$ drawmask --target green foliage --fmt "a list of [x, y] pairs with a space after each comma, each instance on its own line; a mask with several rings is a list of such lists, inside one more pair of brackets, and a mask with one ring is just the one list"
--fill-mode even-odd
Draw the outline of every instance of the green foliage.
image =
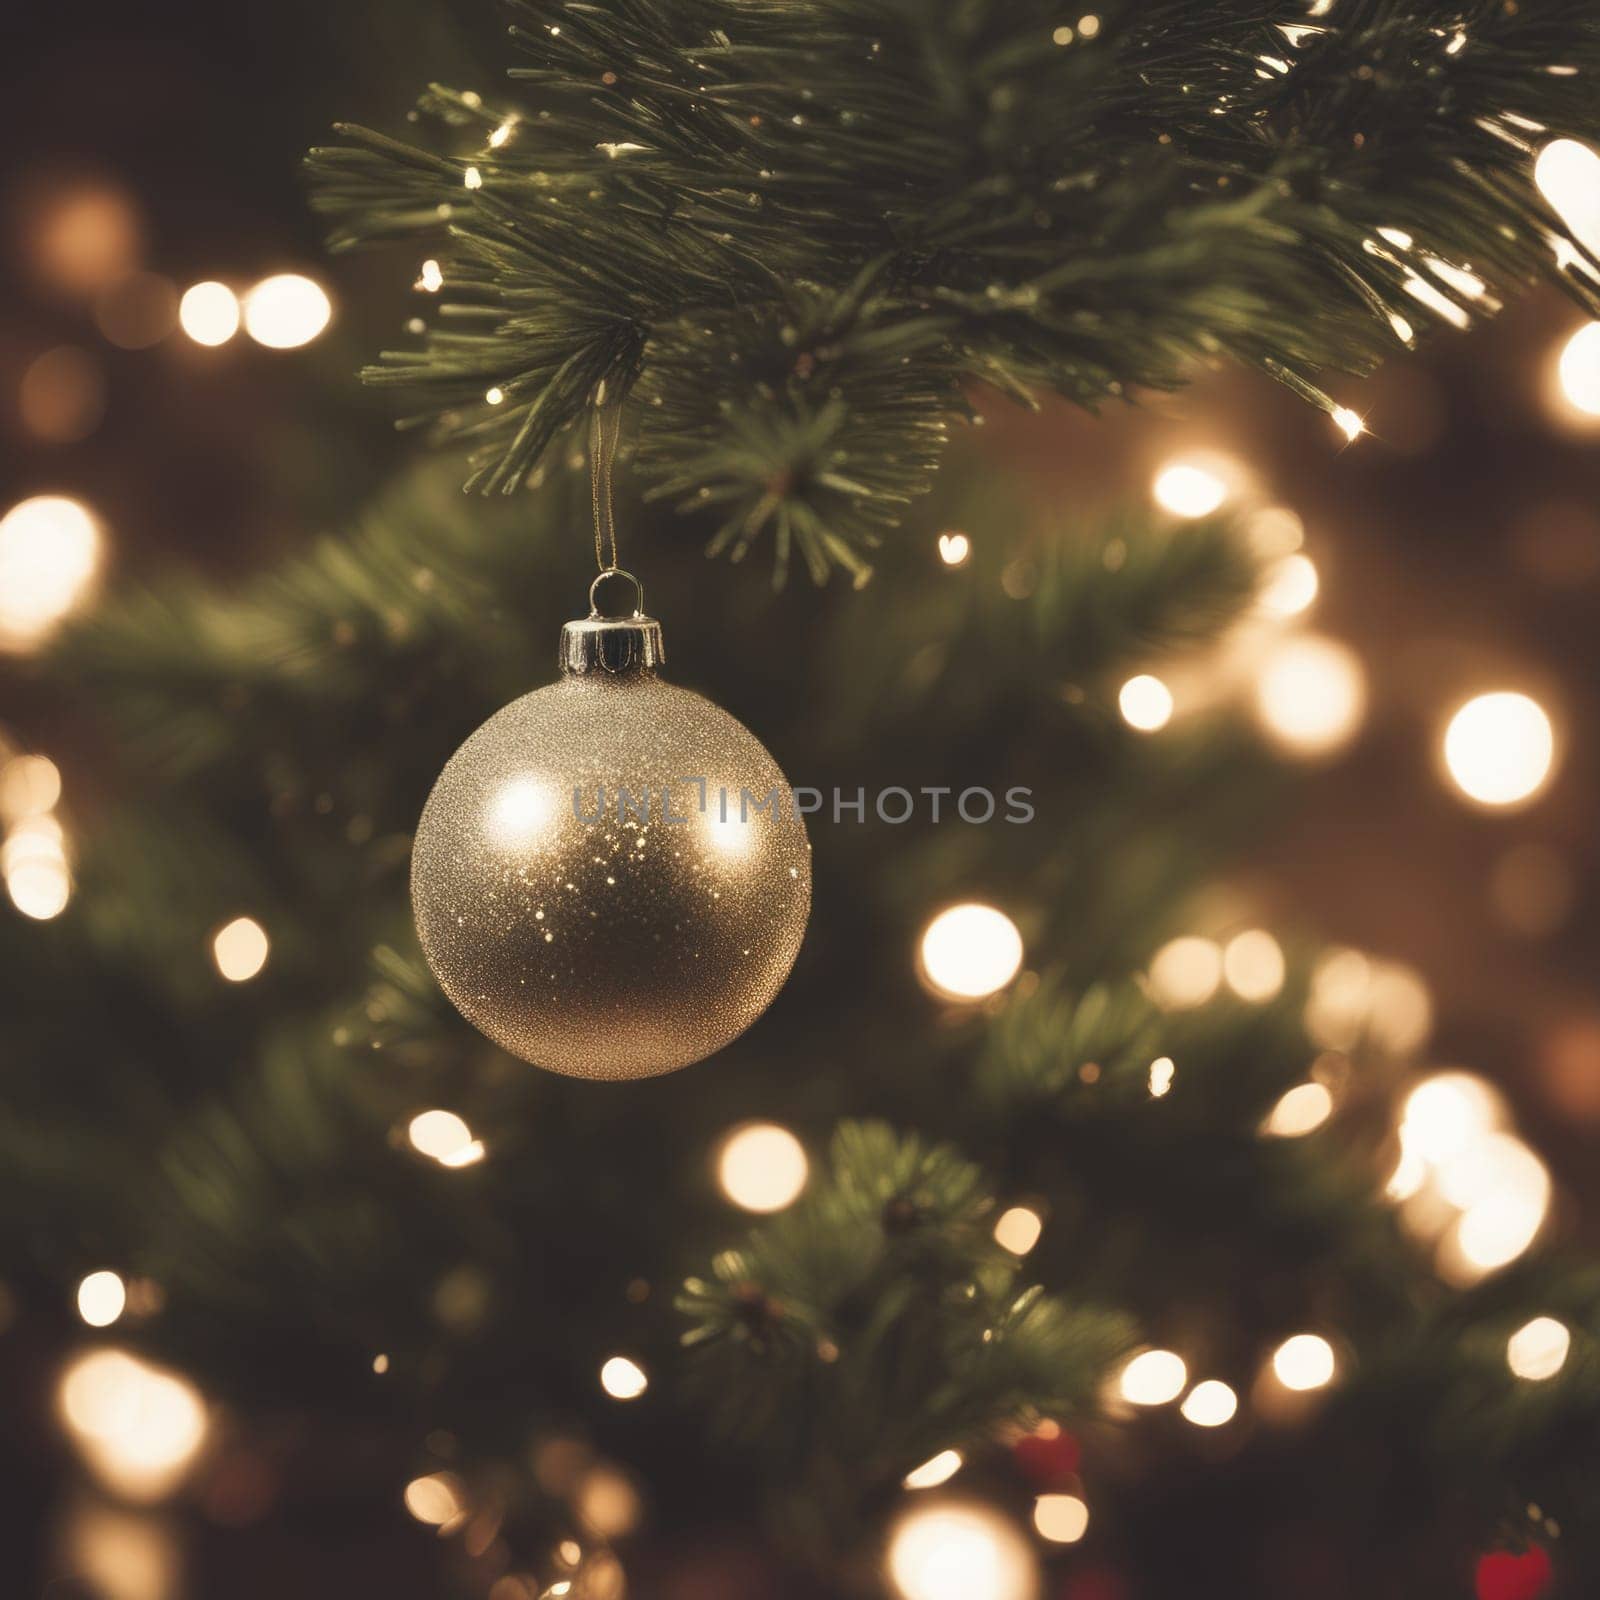
[[819, 580], [836, 564], [857, 577], [931, 477], [968, 390], [984, 385], [1023, 401], [1049, 390], [1087, 406], [1182, 384], [1198, 363], [1224, 357], [1261, 368], [1329, 410], [1319, 374], [1366, 371], [1416, 329], [1466, 321], [1538, 275], [1557, 276], [1593, 303], [1591, 259], [1546, 207], [1531, 182], [1531, 142], [1539, 132], [1594, 133], [1600, 24], [1587, 0], [1473, 1], [1448, 12], [1389, 0], [1347, 0], [1321, 19], [1298, 1], [1113, 0], [1075, 22], [1050, 0], [521, 0], [510, 6], [526, 100], [431, 88], [418, 106], [420, 146], [358, 128], [312, 156], [317, 204], [333, 218], [336, 247], [406, 239], [443, 263], [437, 317], [419, 349], [386, 354], [369, 378], [406, 391], [443, 434], [473, 446], [472, 487], [510, 492], [599, 404], [627, 398], [639, 469], [661, 495], [716, 512], [715, 548], [737, 555], [770, 536], [780, 581], [793, 551]]

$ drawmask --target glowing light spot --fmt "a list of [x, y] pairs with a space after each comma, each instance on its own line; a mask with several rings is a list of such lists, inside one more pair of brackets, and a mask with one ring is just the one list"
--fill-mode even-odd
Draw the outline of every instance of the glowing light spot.
[[1277, 1137], [1299, 1137], [1312, 1132], [1327, 1120], [1333, 1109], [1333, 1099], [1329, 1090], [1321, 1083], [1309, 1082], [1290, 1089], [1279, 1099], [1263, 1125], [1263, 1133]]
[[1229, 497], [1230, 485], [1224, 473], [1197, 461], [1179, 460], [1166, 465], [1157, 473], [1152, 490], [1154, 498], [1159, 505], [1176, 516], [1192, 519], [1208, 516], [1220, 509]]
[[1261, 610], [1269, 616], [1284, 619], [1303, 613], [1313, 604], [1319, 591], [1319, 576], [1314, 563], [1305, 554], [1295, 553], [1285, 557], [1268, 572], [1259, 600]]
[[221, 976], [232, 983], [245, 982], [257, 976], [266, 964], [270, 948], [268, 937], [260, 924], [250, 917], [239, 917], [218, 930], [213, 937], [212, 946], [214, 961]]
[[1052, 32], [1052, 42], [1058, 46], [1065, 46], [1070, 45], [1075, 35], [1071, 26], [1062, 25], [1055, 28]]
[[1559, 353], [1556, 370], [1560, 398], [1576, 412], [1586, 418], [1600, 418], [1600, 322], [1590, 322], [1580, 327], [1566, 340]]
[[1529, 800], [1544, 787], [1554, 764], [1555, 748], [1553, 729], [1545, 711], [1526, 694], [1504, 691], [1477, 696], [1458, 709], [1451, 718], [1444, 737], [1443, 754], [1448, 773], [1459, 790], [1470, 799], [1489, 807], [1513, 806]]
[[965, 564], [970, 558], [972, 548], [970, 538], [963, 532], [948, 532], [940, 535], [937, 542], [938, 551], [941, 559], [947, 566], [956, 567]]
[[1274, 1353], [1272, 1359], [1273, 1370], [1279, 1382], [1287, 1389], [1298, 1392], [1312, 1391], [1332, 1382], [1336, 1369], [1334, 1350], [1327, 1340], [1318, 1335], [1303, 1332], [1286, 1339]]
[[124, 1281], [115, 1271], [101, 1270], [88, 1274], [78, 1285], [76, 1301], [80, 1317], [89, 1326], [99, 1328], [113, 1325], [121, 1316], [126, 1306], [127, 1298]]
[[203, 346], [214, 347], [227, 343], [238, 332], [241, 321], [241, 311], [238, 299], [230, 288], [217, 281], [205, 281], [194, 285], [185, 291], [179, 303], [179, 325], [190, 340]]
[[0, 766], [0, 820], [11, 823], [46, 814], [55, 807], [61, 797], [61, 778], [57, 766], [44, 755], [30, 754], [13, 757]]
[[1153, 1349], [1140, 1353], [1125, 1365], [1121, 1372], [1118, 1386], [1122, 1398], [1132, 1404], [1143, 1406], [1158, 1406], [1176, 1399], [1187, 1383], [1187, 1368], [1181, 1357], [1169, 1350]]
[[1534, 176], [1540, 191], [1565, 224], [1574, 239], [1592, 253], [1600, 252], [1600, 155], [1588, 146], [1572, 139], [1558, 139], [1544, 146], [1535, 161]]
[[1240, 998], [1253, 1003], [1263, 1003], [1278, 995], [1284, 982], [1286, 969], [1284, 955], [1277, 941], [1265, 930], [1246, 930], [1233, 937], [1223, 951], [1223, 974], [1229, 986]]
[[1404, 1146], [1430, 1165], [1442, 1164], [1503, 1123], [1504, 1107], [1499, 1095], [1482, 1079], [1461, 1071], [1433, 1075], [1411, 1091], [1402, 1109], [1401, 1134]]
[[102, 560], [102, 538], [98, 520], [79, 501], [60, 495], [40, 495], [21, 501], [0, 518], [0, 650], [27, 651], [38, 646], [89, 597]]
[[497, 149], [503, 147], [512, 135], [517, 125], [515, 118], [508, 120], [496, 127], [490, 135], [488, 142], [491, 148]]
[[1036, 1245], [1042, 1233], [1043, 1219], [1029, 1207], [1017, 1206], [1009, 1209], [998, 1219], [994, 1231], [994, 1238], [1006, 1251], [1019, 1257], [1027, 1255]]
[[484, 1145], [474, 1137], [468, 1124], [454, 1112], [436, 1108], [419, 1113], [411, 1119], [406, 1132], [414, 1150], [444, 1166], [455, 1169], [480, 1162], [486, 1153]]
[[1190, 1009], [1203, 1005], [1215, 995], [1222, 981], [1224, 957], [1219, 946], [1212, 940], [1196, 936], [1180, 936], [1162, 947], [1152, 959], [1148, 974], [1149, 989], [1156, 1003], [1166, 1009]]
[[208, 1427], [205, 1407], [192, 1385], [176, 1374], [155, 1367], [121, 1350], [99, 1349], [77, 1357], [64, 1372], [58, 1395], [62, 1416], [72, 1441], [91, 1470], [110, 1488], [129, 1499], [147, 1502], [160, 1499], [180, 1484], [204, 1442]]
[[1087, 14], [1078, 19], [1078, 34], [1085, 39], [1093, 39], [1099, 34], [1101, 27], [1101, 20], [1097, 15]]
[[465, 171], [463, 181], [466, 188], [474, 191], [480, 189], [483, 181], [481, 171], [475, 166], [469, 166]]
[[1265, 733], [1286, 752], [1303, 757], [1326, 756], [1347, 744], [1360, 725], [1366, 706], [1365, 676], [1358, 658], [1345, 646], [1322, 636], [1308, 635], [1282, 641], [1267, 658], [1256, 685], [1256, 711]]
[[258, 283], [244, 296], [243, 307], [246, 331], [257, 343], [269, 348], [284, 349], [300, 347], [314, 340], [327, 327], [332, 315], [332, 304], [325, 290], [309, 277], [291, 273], [272, 276]]
[[1153, 675], [1143, 674], [1132, 678], [1123, 684], [1118, 697], [1119, 708], [1124, 719], [1131, 727], [1143, 732], [1158, 731], [1170, 721], [1174, 708], [1174, 698], [1166, 684]]
[[643, 1395], [648, 1387], [648, 1378], [642, 1367], [627, 1357], [618, 1355], [607, 1358], [600, 1371], [600, 1383], [606, 1394], [617, 1400], [630, 1401]]
[[1032, 1552], [1015, 1526], [987, 1506], [971, 1503], [947, 1503], [914, 1508], [898, 1521], [890, 1537], [887, 1553], [887, 1572], [899, 1600], [1033, 1600], [1037, 1593], [1037, 1572]]
[[1171, 1057], [1162, 1056], [1152, 1062], [1149, 1069], [1148, 1084], [1150, 1096], [1157, 1099], [1165, 1097], [1170, 1090], [1175, 1076], [1175, 1065]]
[[920, 942], [920, 970], [925, 981], [938, 995], [955, 1000], [982, 999], [1008, 986], [1020, 968], [1024, 952], [1020, 934], [1014, 923], [1001, 911], [981, 903], [955, 905], [938, 914], [927, 927]]
[[1235, 1392], [1228, 1384], [1212, 1378], [1195, 1386], [1184, 1400], [1180, 1410], [1184, 1418], [1197, 1427], [1212, 1428], [1224, 1425], [1237, 1413], [1238, 1401]]
[[759, 814], [745, 802], [739, 794], [723, 791], [715, 801], [709, 801], [698, 822], [708, 844], [722, 855], [741, 856], [746, 854], [754, 847]]
[[1451, 1205], [1464, 1211], [1497, 1199], [1510, 1199], [1542, 1213], [1549, 1199], [1550, 1179], [1543, 1162], [1524, 1142], [1511, 1133], [1497, 1130], [1473, 1139], [1436, 1166], [1435, 1181], [1439, 1194]]
[[947, 1449], [937, 1454], [905, 1476], [903, 1486], [910, 1490], [921, 1490], [940, 1486], [953, 1477], [963, 1464], [963, 1457], [957, 1450]]
[[1472, 1207], [1459, 1219], [1453, 1243], [1460, 1261], [1452, 1265], [1446, 1256], [1446, 1274], [1460, 1281], [1495, 1271], [1520, 1257], [1536, 1240], [1545, 1219], [1545, 1203], [1518, 1194], [1496, 1195]]
[[527, 847], [545, 833], [555, 819], [558, 803], [554, 791], [544, 783], [529, 777], [509, 779], [490, 800], [486, 820], [488, 837], [493, 844], [507, 848]]
[[1567, 1360], [1571, 1343], [1570, 1330], [1561, 1322], [1553, 1318], [1541, 1316], [1529, 1321], [1510, 1336], [1507, 1345], [1507, 1363], [1513, 1375], [1524, 1380], [1536, 1382], [1548, 1380], [1558, 1374]]
[[723, 1142], [717, 1164], [718, 1181], [726, 1197], [743, 1209], [760, 1214], [774, 1213], [794, 1203], [806, 1185], [809, 1170], [806, 1152], [798, 1139], [788, 1129], [772, 1123], [752, 1123], [735, 1130]]
[[492, 406], [498, 406], [504, 403], [506, 397], [504, 390], [496, 385], [486, 390], [484, 398], [486, 403]]
[[592, 1534], [601, 1539], [612, 1540], [625, 1536], [637, 1526], [642, 1510], [640, 1496], [631, 1481], [621, 1472], [608, 1467], [598, 1467], [584, 1475], [574, 1497], [575, 1507], [581, 1520]]
[[1366, 424], [1360, 415], [1348, 407], [1338, 407], [1331, 414], [1331, 420], [1348, 441], [1352, 443], [1366, 432]]
[[1245, 524], [1245, 531], [1252, 550], [1264, 561], [1272, 561], [1298, 550], [1304, 542], [1304, 524], [1299, 515], [1287, 507], [1269, 506], [1252, 513]]
[[1071, 1494], [1044, 1494], [1036, 1498], [1033, 1513], [1034, 1527], [1041, 1537], [1053, 1543], [1070, 1544], [1078, 1542], [1085, 1536], [1089, 1523], [1089, 1509], [1083, 1500]]
[[418, 1522], [443, 1529], [453, 1526], [466, 1512], [460, 1482], [450, 1473], [435, 1473], [413, 1479], [405, 1487], [403, 1498], [406, 1509]]
[[1422, 1157], [1402, 1143], [1402, 1149], [1395, 1167], [1385, 1186], [1385, 1196], [1392, 1201], [1403, 1202], [1420, 1193], [1429, 1176], [1429, 1167]]
[[423, 292], [438, 293], [443, 286], [444, 280], [442, 269], [438, 261], [430, 258], [423, 262], [419, 271], [419, 276], [415, 287]]
[[71, 899], [72, 887], [71, 875], [63, 859], [44, 858], [23, 860], [7, 867], [5, 876], [7, 892], [15, 908], [24, 915], [35, 921], [49, 921], [63, 912]]

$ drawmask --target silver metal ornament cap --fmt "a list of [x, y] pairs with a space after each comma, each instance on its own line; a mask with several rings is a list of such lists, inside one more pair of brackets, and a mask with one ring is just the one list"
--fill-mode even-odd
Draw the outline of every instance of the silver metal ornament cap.
[[[643, 613], [644, 595], [642, 585], [634, 575], [614, 566], [601, 572], [590, 587], [590, 616], [564, 624], [561, 634], [558, 663], [563, 675], [583, 676], [598, 672], [616, 675], [657, 669], [666, 659], [661, 624]], [[635, 598], [631, 613], [618, 615], [601, 612], [598, 601], [600, 586], [612, 579], [624, 580], [633, 586]]]

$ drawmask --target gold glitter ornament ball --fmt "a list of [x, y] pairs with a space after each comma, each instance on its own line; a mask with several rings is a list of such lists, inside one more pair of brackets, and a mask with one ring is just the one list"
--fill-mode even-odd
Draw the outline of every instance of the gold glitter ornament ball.
[[765, 748], [742, 724], [707, 699], [660, 679], [660, 626], [637, 611], [619, 620], [594, 614], [563, 629], [560, 680], [506, 706], [472, 734], [447, 764], [427, 801], [414, 842], [410, 892], [427, 962], [452, 1002], [483, 1033], [520, 1058], [560, 1074], [625, 1081], [659, 1075], [695, 1063], [729, 1044], [764, 1012], [788, 976], [804, 935], [810, 904], [810, 846], [787, 781]]

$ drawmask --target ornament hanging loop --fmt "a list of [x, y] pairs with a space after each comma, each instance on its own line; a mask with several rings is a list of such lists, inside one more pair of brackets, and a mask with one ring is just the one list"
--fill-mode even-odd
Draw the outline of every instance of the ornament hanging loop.
[[[603, 568], [592, 582], [589, 591], [590, 615], [593, 619], [621, 620], [626, 618], [637, 619], [644, 617], [644, 593], [642, 582], [632, 573], [613, 564]], [[611, 610], [601, 611], [599, 603], [599, 593], [601, 586], [613, 580], [623, 580], [632, 585], [634, 596], [634, 602], [630, 611]]]
[[621, 431], [621, 405], [607, 402], [607, 381], [602, 380], [596, 390], [591, 414], [589, 450], [596, 564], [602, 576], [619, 569], [619, 562], [613, 491], [613, 468]]

